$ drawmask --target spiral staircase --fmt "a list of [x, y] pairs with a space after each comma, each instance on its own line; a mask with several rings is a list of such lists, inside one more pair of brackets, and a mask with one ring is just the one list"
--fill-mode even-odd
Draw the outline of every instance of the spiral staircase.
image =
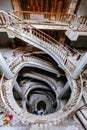
[[[22, 125], [32, 125], [32, 129], [44, 129], [48, 129], [48, 125], [52, 130], [53, 126], [57, 125], [67, 118], [70, 114], [76, 110], [79, 104], [82, 97], [83, 83], [81, 74], [75, 77], [73, 75], [80, 60], [84, 56], [80, 54], [80, 53], [74, 50], [74, 56], [72, 52], [72, 51], [48, 35], [36, 28], [30, 24], [23, 21], [12, 13], [10, 12], [0, 11], [0, 27], [5, 29], [7, 33], [25, 42], [30, 46], [31, 45], [39, 49], [39, 50], [44, 52], [44, 54], [45, 58], [50, 57], [46, 60], [44, 60], [44, 59], [32, 54], [27, 49], [27, 52], [23, 53], [15, 58], [14, 59], [13, 61], [8, 64], [10, 70], [13, 75], [11, 78], [6, 78], [6, 74], [5, 76], [4, 73], [1, 79], [1, 97], [2, 101], [4, 104], [6, 109], [14, 115], [14, 117], [20, 121]], [[24, 100], [21, 100], [19, 95], [14, 91], [15, 82], [17, 82], [25, 98]], [[62, 98], [61, 99], [57, 98], [68, 81], [68, 91], [67, 89], [68, 94], [64, 94]], [[40, 57], [41, 54], [42, 53], [37, 52]], [[80, 59], [78, 57], [82, 57]], [[64, 78], [64, 83], [63, 81]]]

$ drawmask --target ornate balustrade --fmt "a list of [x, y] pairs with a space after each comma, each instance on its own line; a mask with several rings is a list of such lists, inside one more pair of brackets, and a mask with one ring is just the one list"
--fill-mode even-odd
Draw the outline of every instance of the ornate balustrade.
[[7, 108], [14, 116], [15, 118], [15, 116], [25, 125], [26, 125], [30, 123], [38, 123], [45, 124], [46, 122], [54, 124], [55, 121], [56, 123], [56, 124], [60, 122], [61, 120], [62, 119], [63, 119], [69, 115], [67, 114], [70, 114], [74, 109], [75, 111], [76, 107], [81, 99], [82, 89], [82, 81], [80, 76], [75, 83], [74, 79], [73, 81], [72, 79], [72, 85], [73, 85], [72, 89], [72, 93], [70, 98], [68, 102], [64, 107], [63, 109], [58, 111], [50, 116], [50, 115], [45, 116], [45, 119], [44, 116], [38, 116], [38, 117], [34, 115], [33, 114], [33, 118], [31, 118], [32, 116], [31, 114], [25, 111], [21, 108], [19, 107], [14, 98], [12, 92], [14, 79], [9, 80], [9, 82], [7, 79], [7, 81], [3, 79], [2, 84], [3, 86], [1, 90], [1, 94], [3, 101]]
[[20, 17], [27, 20], [47, 20], [60, 21], [65, 21], [66, 23], [69, 22], [70, 22], [70, 21], [73, 16], [72, 14], [56, 13], [44, 12], [39, 12], [25, 11], [12, 11], [16, 14], [17, 12], [19, 14], [19, 18]]
[[19, 17], [25, 20], [40, 20], [40, 21], [42, 20], [44, 22], [48, 22], [49, 24], [49, 21], [53, 21], [57, 23], [57, 24], [68, 25], [71, 29], [76, 30], [80, 30], [78, 31], [82, 30], [80, 31], [84, 30], [82, 31], [87, 31], [87, 16], [80, 16], [73, 14], [58, 13], [43, 12], [39, 12], [25, 11], [12, 11], [15, 15], [16, 13], [19, 14]]
[[[12, 18], [12, 22], [8, 24], [9, 28], [10, 26], [13, 32], [14, 31], [18, 32], [19, 35], [20, 33], [24, 35], [26, 35], [26, 37], [31, 37], [37, 41], [38, 41], [39, 46], [43, 47], [48, 50], [52, 52], [54, 52], [55, 56], [57, 54], [60, 59], [63, 63], [65, 65], [66, 63], [66, 66], [71, 73], [74, 71], [75, 67], [73, 64], [73, 63], [70, 62], [68, 58], [67, 60], [67, 55], [62, 51], [59, 49], [60, 45], [63, 49], [64, 50], [66, 50], [66, 48], [57, 41], [48, 35], [41, 31], [28, 24], [29, 25], [25, 24], [20, 24], [23, 26], [15, 27], [13, 26], [12, 23], [15, 18], [15, 21], [19, 23], [21, 22], [20, 17], [19, 19], [16, 15], [15, 17], [12, 13], [6, 12], [8, 13], [4, 12], [6, 13], [1, 12], [1, 14], [5, 14], [3, 16], [6, 22], [6, 17], [11, 20]], [[40, 41], [37, 40], [39, 39]], [[67, 51], [66, 52], [67, 54]]]
[[[39, 20], [43, 22], [49, 23], [50, 21], [54, 21], [54, 24], [58, 24], [60, 25], [61, 23], [61, 26], [64, 25], [62, 26], [66, 25], [72, 29], [73, 30], [83, 31], [87, 31], [87, 17], [83, 16], [80, 16], [72, 14], [57, 13], [43, 12], [39, 12], [23, 11], [0, 11], [0, 24], [5, 24], [10, 21], [12, 22], [13, 20], [13, 24], [15, 22], [21, 21], [21, 19], [24, 20], [34, 20], [38, 21]], [[8, 13], [9, 18], [5, 16], [4, 18], [4, 14], [5, 14]], [[15, 15], [13, 15], [17, 13], [18, 15], [19, 13], [18, 17]]]

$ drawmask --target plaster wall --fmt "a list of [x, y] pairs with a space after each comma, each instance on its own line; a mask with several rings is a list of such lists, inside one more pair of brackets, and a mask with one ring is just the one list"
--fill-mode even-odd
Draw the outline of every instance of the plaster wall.
[[0, 10], [13, 10], [11, 0], [0, 0]]

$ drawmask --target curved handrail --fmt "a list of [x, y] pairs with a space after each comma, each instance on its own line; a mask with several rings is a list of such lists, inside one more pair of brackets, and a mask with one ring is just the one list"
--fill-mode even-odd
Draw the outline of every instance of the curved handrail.
[[[0, 11], [6, 14], [7, 15], [9, 15], [7, 16], [12, 18], [12, 19], [16, 18], [17, 20], [22, 22], [22, 23], [19, 23], [23, 25], [21, 26], [25, 25], [25, 28], [30, 29], [31, 27], [32, 28], [38, 32], [44, 35], [46, 38], [51, 39], [51, 41], [52, 41], [57, 44], [62, 46], [64, 49], [68, 51], [66, 47], [59, 42], [54, 39], [50, 36], [40, 30], [36, 28], [30, 24], [26, 22], [23, 21], [23, 23], [22, 20], [22, 19], [13, 14], [9, 11], [6, 12], [2, 11]], [[76, 52], [81, 55], [77, 50], [72, 50], [75, 52]], [[43, 13], [42, 11], [41, 13]], [[67, 15], [69, 15], [68, 13]], [[70, 13], [70, 15], [71, 15], [71, 14]], [[67, 44], [67, 46], [68, 46], [68, 45]], [[30, 27], [30, 28], [29, 28], [29, 27]]]
[[[30, 66], [40, 67], [42, 69], [48, 71], [57, 75], [60, 75], [56, 68], [52, 66], [52, 64], [41, 59], [33, 56], [28, 57], [24, 55], [25, 56], [21, 56], [15, 59], [11, 62], [9, 66], [12, 72], [13, 70], [13, 69], [17, 67], [17, 66], [23, 62], [23, 65], [25, 62], [27, 66], [28, 62], [29, 62]], [[26, 54], [27, 54], [27, 53], [26, 52]], [[34, 66], [34, 64], [35, 64], [35, 65]]]
[[[53, 114], [42, 116], [33, 115], [33, 118], [31, 118], [32, 116], [32, 114], [28, 113], [18, 106], [14, 99], [12, 92], [13, 87], [14, 83], [13, 83], [15, 79], [16, 73], [15, 74], [15, 75], [13, 79], [9, 80], [7, 80], [3, 81], [2, 89], [1, 93], [4, 104], [7, 106], [8, 110], [10, 110], [15, 117], [16, 115], [19, 119], [20, 120], [25, 124], [34, 123], [43, 123], [43, 124], [48, 122], [49, 123], [51, 122], [52, 123], [56, 121], [57, 122], [58, 122], [62, 119], [69, 115], [72, 111], [74, 111], [79, 101], [81, 100], [82, 90], [81, 84], [77, 85], [77, 83], [73, 80], [72, 79], [73, 90], [72, 88], [72, 93], [70, 99], [63, 109], [58, 111]], [[15, 107], [14, 105], [15, 102]], [[80, 83], [80, 80], [79, 81]]]
[[[67, 67], [67, 64], [69, 68], [72, 68], [72, 71], [74, 71], [75, 67], [71, 61], [69, 61], [69, 59], [67, 59], [67, 55], [65, 55], [63, 51], [62, 51], [57, 48], [57, 45], [54, 46], [54, 45], [50, 44], [50, 43], [46, 43], [50, 40], [48, 40], [44, 36], [42, 36], [43, 39], [42, 39], [42, 43], [45, 42], [44, 44], [41, 44], [38, 42], [37, 46], [38, 45], [45, 48], [45, 49], [51, 49], [49, 51], [52, 51], [55, 52], [55, 54], [58, 54], [58, 58], [60, 56], [61, 60], [63, 61], [63, 64], [66, 64], [66, 67]], [[19, 30], [16, 30], [16, 33], [18, 33], [19, 32]], [[33, 39], [32, 40], [34, 40], [34, 37], [31, 36]], [[26, 39], [28, 34], [26, 34]], [[36, 32], [36, 34], [39, 34]], [[37, 35], [41, 37], [40, 35]], [[72, 67], [69, 67], [69, 66], [72, 66]], [[37, 36], [36, 38], [38, 38]], [[46, 40], [44, 41], [44, 39]], [[68, 63], [68, 64], [65, 63]], [[34, 42], [35, 43], [35, 41]], [[48, 47], [46, 48], [46, 47]], [[65, 61], [67, 61], [65, 62]], [[18, 31], [18, 32], [17, 31]], [[25, 32], [26, 33], [26, 32]], [[34, 33], [35, 34], [35, 33]], [[18, 36], [18, 35], [17, 35]], [[33, 35], [34, 36], [34, 35]], [[35, 39], [36, 40], [36, 39]], [[41, 40], [41, 39], [40, 39]], [[47, 40], [47, 41], [46, 41]], [[69, 61], [69, 62], [68, 62]]]
[[[11, 25], [11, 22], [9, 26], [10, 26], [14, 29], [12, 30], [18, 31], [18, 34], [20, 30], [22, 32], [28, 36], [29, 38], [28, 34], [32, 34], [34, 38], [35, 35], [35, 37], [40, 39], [41, 41], [42, 39], [42, 43], [45, 42], [44, 44], [40, 44], [40, 46], [43, 46], [44, 45], [49, 47], [52, 51], [57, 51], [55, 52], [59, 54], [58, 55], [61, 59], [63, 62], [63, 63], [69, 70], [70, 72], [72, 69], [72, 73], [74, 71], [75, 67], [72, 62], [68, 59], [67, 58], [67, 54], [65, 56], [65, 54], [63, 51], [60, 51], [59, 48], [60, 45], [64, 50], [65, 52], [66, 50], [66, 54], [67, 52], [66, 49], [66, 48], [57, 41], [48, 35], [41, 31], [28, 24], [29, 25], [25, 24], [22, 24], [22, 28], [20, 27], [18, 27], [18, 29], [15, 27]], [[15, 18], [14, 15], [12, 13], [6, 12], [5, 11], [5, 15], [9, 17], [13, 20], [13, 17], [19, 22], [23, 20], [19, 20], [17, 16]], [[68, 51], [69, 54], [71, 52], [69, 51]], [[11, 18], [10, 16], [11, 14]]]
[[[56, 82], [57, 84], [56, 80], [55, 80], [52, 78], [45, 75], [45, 76], [42, 74], [35, 73], [31, 73], [31, 74], [26, 73], [22, 75], [24, 76], [22, 77], [31, 77], [31, 78], [40, 80], [47, 83], [50, 87], [51, 85], [51, 89], [52, 88], [55, 90], [56, 90], [56, 85], [57, 87]], [[53, 86], [54, 87], [52, 87], [52, 86]]]

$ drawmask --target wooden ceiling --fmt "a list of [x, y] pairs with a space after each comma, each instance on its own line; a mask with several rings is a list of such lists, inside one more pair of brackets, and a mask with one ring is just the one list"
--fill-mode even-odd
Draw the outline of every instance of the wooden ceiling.
[[13, 8], [16, 10], [20, 10], [20, 9], [24, 11], [32, 11], [47, 12], [57, 13], [66, 12], [68, 10], [71, 3], [71, 0], [24, 0], [26, 1], [22, 0], [12, 0]]
[[14, 10], [29, 11], [44, 12], [59, 13], [74, 13], [76, 8], [76, 6], [79, 0], [12, 0], [13, 8]]
[[71, 0], [26, 0], [26, 3], [24, 0], [20, 0], [21, 4], [22, 10], [27, 11], [25, 10], [29, 11], [33, 11], [46, 12], [58, 13], [65, 12], [66, 8], [67, 10], [71, 2]]

